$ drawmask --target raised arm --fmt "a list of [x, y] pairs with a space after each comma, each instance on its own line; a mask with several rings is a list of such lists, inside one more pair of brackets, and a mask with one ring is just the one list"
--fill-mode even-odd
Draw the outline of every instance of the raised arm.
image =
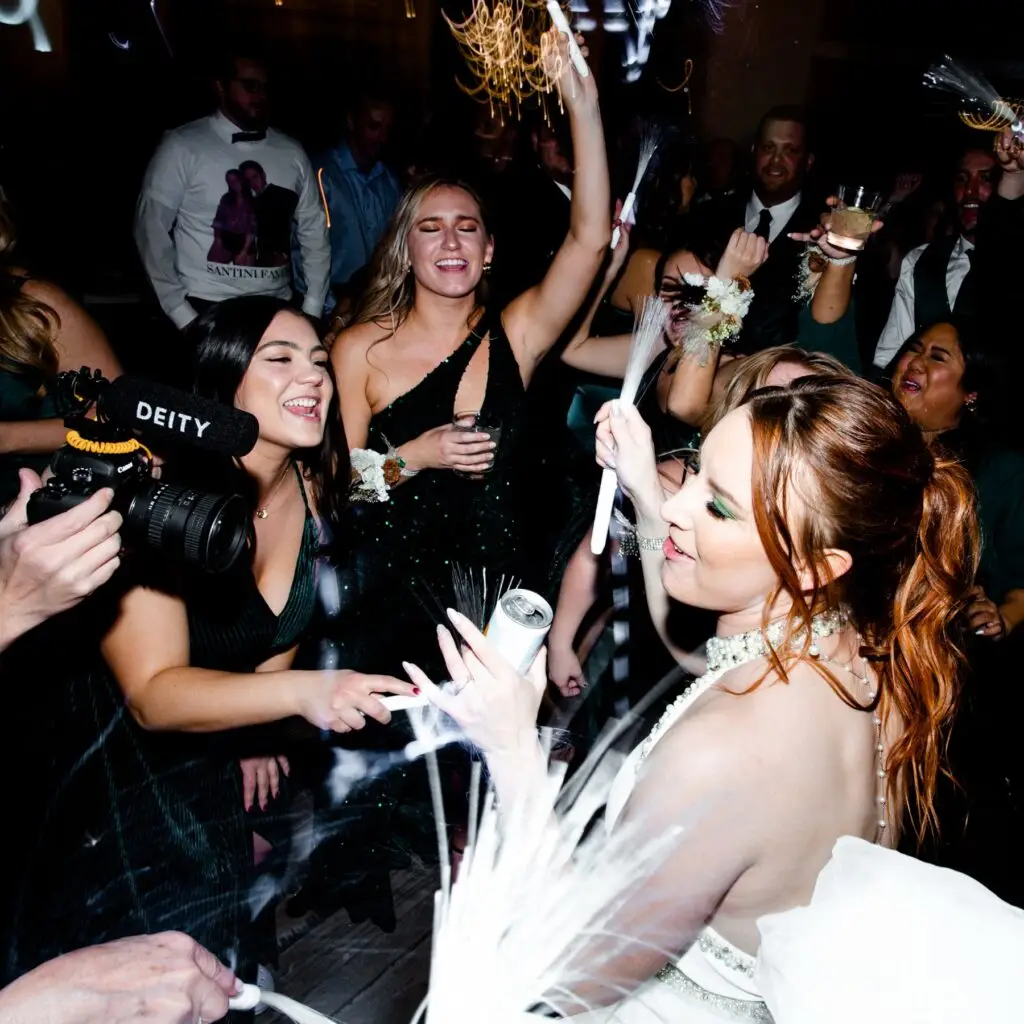
[[[666, 396], [664, 410], [683, 422], [695, 427], [700, 426], [711, 398], [716, 374], [722, 354], [721, 345], [713, 345], [708, 352], [686, 351], [685, 344]], [[738, 277], [751, 277], [767, 258], [768, 248], [766, 241], [753, 234], [737, 229], [732, 235], [713, 276], [725, 281], [730, 281]], [[676, 256], [673, 261], [683, 273], [703, 272], [698, 269], [690, 270], [685, 259]], [[698, 266], [696, 259], [689, 254], [683, 254]], [[682, 328], [684, 335], [687, 329], [685, 323]]]
[[[621, 377], [625, 374], [632, 337], [628, 334], [601, 337], [591, 335], [593, 321], [610, 288], [617, 278], [628, 256], [630, 225], [622, 225], [619, 242], [606, 269], [601, 282], [575, 335], [561, 354], [561, 360], [568, 365], [585, 372], [611, 377]], [[621, 206], [619, 202], [616, 211], [616, 217]]]
[[560, 35], [558, 48], [561, 55], [563, 72], [558, 84], [560, 93], [569, 117], [576, 170], [573, 185], [569, 232], [542, 281], [512, 302], [505, 311], [502, 319], [525, 381], [529, 379], [535, 367], [556, 342], [583, 303], [606, 252], [611, 236], [609, 178], [603, 130], [594, 73], [581, 79], [568, 58], [565, 40]]
[[668, 628], [670, 601], [661, 578], [664, 556], [661, 546], [668, 537], [668, 526], [660, 511], [667, 497], [657, 465], [650, 429], [636, 409], [631, 407], [621, 407], [620, 415], [612, 415], [612, 403], [607, 403], [599, 412], [596, 448], [599, 464], [616, 470], [620, 485], [633, 503], [637, 519], [636, 524], [648, 611], [658, 636], [677, 663], [696, 675], [704, 671], [704, 663], [701, 655], [681, 649], [671, 641]]

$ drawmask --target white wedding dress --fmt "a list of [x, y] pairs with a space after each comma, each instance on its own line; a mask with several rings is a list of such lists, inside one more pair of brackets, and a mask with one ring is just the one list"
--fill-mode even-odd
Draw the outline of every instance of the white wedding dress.
[[[681, 957], [616, 1005], [571, 1017], [572, 1024], [717, 1024], [726, 1021], [790, 1024], [964, 1024], [975, 1021], [996, 1024], [1024, 1019], [1019, 979], [1024, 958], [1024, 912], [1003, 902], [974, 880], [853, 837], [842, 837], [819, 876], [810, 905], [759, 919], [760, 948], [756, 957], [736, 948], [707, 926]], [[640, 762], [667, 731], [727, 670], [764, 654], [764, 638], [757, 632], [709, 642], [709, 671], [684, 692], [622, 766], [610, 791], [606, 819], [613, 826], [632, 792]], [[814, 620], [814, 637], [826, 636], [839, 628], [834, 617], [822, 616]], [[769, 626], [768, 638], [776, 647], [781, 638]]]
[[[733, 945], [712, 929], [706, 926], [676, 963], [666, 965], [654, 977], [617, 1005], [571, 1017], [574, 1024], [700, 1024], [725, 1021], [772, 1022], [772, 1017], [755, 980], [757, 958]], [[712, 688], [727, 671], [767, 654], [766, 640], [777, 649], [783, 640], [783, 623], [771, 623], [763, 634], [760, 630], [724, 638], [710, 638], [707, 643], [707, 672], [691, 684], [667, 710], [646, 739], [632, 751], [616, 777], [609, 794], [606, 812], [608, 827], [613, 827], [633, 791], [640, 763], [667, 732], [705, 692]], [[839, 613], [825, 613], [814, 618], [811, 633], [815, 640], [832, 634], [842, 628], [845, 622]]]

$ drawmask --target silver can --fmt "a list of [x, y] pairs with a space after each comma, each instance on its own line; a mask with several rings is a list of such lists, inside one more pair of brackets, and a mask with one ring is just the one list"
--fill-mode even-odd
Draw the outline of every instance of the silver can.
[[507, 592], [499, 599], [486, 630], [487, 638], [503, 657], [521, 673], [528, 671], [545, 641], [553, 620], [553, 611], [549, 603], [540, 595], [528, 590], [515, 589]]

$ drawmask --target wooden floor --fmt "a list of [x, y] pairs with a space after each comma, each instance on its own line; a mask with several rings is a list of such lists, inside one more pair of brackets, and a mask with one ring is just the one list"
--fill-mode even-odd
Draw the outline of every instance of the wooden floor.
[[[386, 934], [370, 921], [353, 926], [344, 910], [322, 922], [282, 953], [276, 977], [276, 990], [344, 1024], [408, 1024], [427, 991], [434, 894], [439, 884], [437, 866], [396, 872], [393, 881], [397, 928], [392, 934]], [[268, 1012], [256, 1018], [259, 1024], [277, 1024], [284, 1019]]]

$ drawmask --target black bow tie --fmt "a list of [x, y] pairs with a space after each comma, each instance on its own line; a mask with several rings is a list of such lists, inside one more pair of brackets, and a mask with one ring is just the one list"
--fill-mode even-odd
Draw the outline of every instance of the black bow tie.
[[233, 144], [243, 142], [251, 143], [263, 141], [266, 137], [266, 130], [259, 130], [257, 131], [245, 131], [234, 133], [231, 140]]

